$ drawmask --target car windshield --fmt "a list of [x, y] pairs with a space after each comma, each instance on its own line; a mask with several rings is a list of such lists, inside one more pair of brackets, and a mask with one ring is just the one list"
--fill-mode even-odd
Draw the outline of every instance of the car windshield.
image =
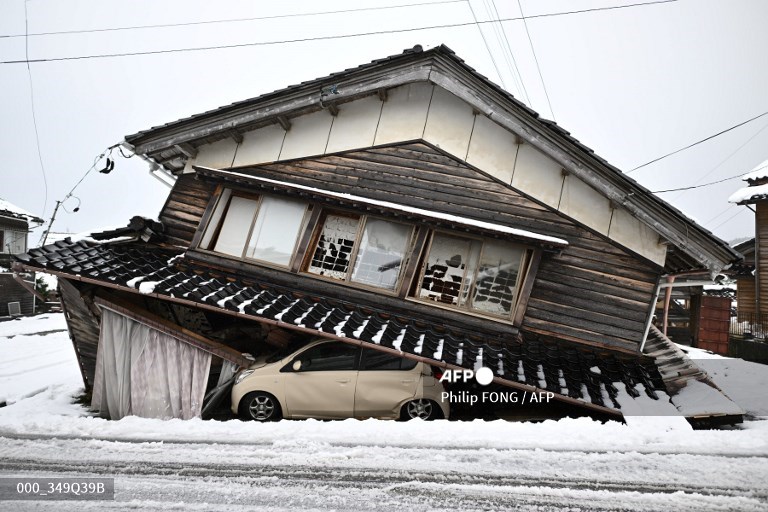
[[289, 343], [284, 347], [280, 348], [276, 351], [268, 356], [265, 363], [274, 363], [290, 355], [297, 350], [307, 344], [305, 340], [300, 340]]

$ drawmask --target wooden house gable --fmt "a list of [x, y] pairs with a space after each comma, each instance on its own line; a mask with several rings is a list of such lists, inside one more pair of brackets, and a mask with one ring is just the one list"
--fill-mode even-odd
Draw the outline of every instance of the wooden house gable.
[[189, 172], [194, 165], [218, 168], [239, 167], [297, 159], [417, 140], [425, 140], [460, 161], [465, 162], [503, 183], [545, 204], [660, 266], [664, 266], [667, 249], [656, 232], [624, 208], [612, 203], [607, 197], [564, 169], [555, 160], [514, 133], [473, 109], [471, 105], [439, 86], [426, 82], [417, 82], [390, 89], [385, 96], [373, 95], [293, 118], [284, 126], [275, 124], [244, 133], [241, 140], [229, 138], [199, 147], [196, 156], [187, 161], [186, 168]]

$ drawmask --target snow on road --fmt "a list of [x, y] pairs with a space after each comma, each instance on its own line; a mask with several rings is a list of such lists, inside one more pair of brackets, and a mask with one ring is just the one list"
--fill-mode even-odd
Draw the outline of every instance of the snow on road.
[[[263, 425], [238, 421], [156, 420], [128, 417], [116, 422], [99, 419], [71, 401], [83, 386], [61, 314], [0, 323], [0, 397], [9, 403], [0, 410], [0, 476], [104, 476], [115, 477], [116, 501], [30, 501], [0, 502], [1, 510], [273, 510], [277, 509], [384, 510], [497, 510], [501, 509], [534, 510], [698, 511], [705, 510], [765, 511], [768, 507], [768, 419], [757, 417], [737, 429], [697, 431], [665, 418], [639, 418], [629, 426], [613, 422], [602, 424], [585, 418], [537, 423], [475, 422], [291, 421]], [[753, 385], [765, 390], [768, 368], [731, 358], [718, 377], [729, 383], [731, 396], [755, 415], [766, 414]]]

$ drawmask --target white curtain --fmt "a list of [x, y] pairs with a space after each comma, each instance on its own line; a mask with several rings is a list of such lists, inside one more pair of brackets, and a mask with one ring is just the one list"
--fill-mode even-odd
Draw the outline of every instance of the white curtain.
[[200, 416], [210, 368], [211, 355], [173, 337], [105, 308], [102, 312], [101, 328], [92, 399], [92, 407], [99, 410], [102, 416], [118, 419], [128, 415], [165, 419], [175, 418], [188, 419]]

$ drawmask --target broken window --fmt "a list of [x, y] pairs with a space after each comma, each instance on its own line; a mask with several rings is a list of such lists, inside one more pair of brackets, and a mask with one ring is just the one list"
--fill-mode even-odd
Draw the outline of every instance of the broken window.
[[310, 273], [345, 281], [350, 281], [369, 286], [391, 290], [396, 288], [413, 229], [412, 226], [364, 216], [355, 216], [329, 213], [325, 215], [319, 233], [312, 258], [307, 268]]
[[462, 238], [440, 233], [435, 233], [424, 263], [421, 280], [416, 292], [417, 298], [480, 313], [511, 319], [519, 286], [522, 281], [521, 270], [525, 268], [531, 252], [524, 248], [513, 244], [497, 241]]
[[295, 251], [297, 240], [304, 224], [304, 220], [308, 205], [304, 202], [273, 196], [253, 196], [237, 194], [228, 189], [223, 192], [211, 220], [200, 244], [201, 248], [238, 257], [248, 258], [288, 267]]

